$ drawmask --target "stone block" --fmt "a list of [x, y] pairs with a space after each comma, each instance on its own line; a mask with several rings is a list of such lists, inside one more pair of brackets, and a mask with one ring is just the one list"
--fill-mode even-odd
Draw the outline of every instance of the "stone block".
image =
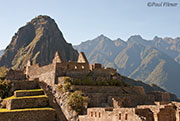
[[36, 108], [38, 109], [25, 109], [21, 110], [20, 108], [20, 110], [4, 111], [5, 112], [0, 111], [0, 121], [57, 121], [56, 114], [55, 110], [50, 108], [38, 108], [40, 109]]
[[14, 96], [17, 97], [29, 96], [33, 96], [44, 95], [44, 93], [42, 89], [36, 89], [32, 90], [18, 90], [14, 92]]
[[11, 97], [6, 99], [6, 108], [10, 110], [15, 109], [31, 108], [47, 107], [49, 104], [49, 102], [47, 96], [43, 95], [39, 95], [41, 96], [33, 96], [17, 97]]
[[24, 90], [33, 89], [37, 89], [38, 87], [38, 83], [36, 81], [32, 80], [33, 81], [29, 80], [13, 80], [12, 83], [12, 90]]

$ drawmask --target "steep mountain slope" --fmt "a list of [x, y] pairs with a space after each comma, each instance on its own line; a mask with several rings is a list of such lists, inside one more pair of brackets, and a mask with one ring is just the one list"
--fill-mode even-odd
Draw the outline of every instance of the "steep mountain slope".
[[4, 51], [5, 50], [0, 50], [0, 57], [3, 55]]
[[103, 35], [101, 35], [91, 41], [82, 42], [79, 46], [74, 46], [74, 48], [80, 51], [86, 52], [85, 53], [90, 63], [100, 62], [105, 65], [108, 66], [112, 67], [116, 67], [117, 66], [113, 62], [118, 53], [124, 49], [127, 45], [127, 43], [126, 43], [120, 39], [113, 41]]
[[[170, 37], [163, 38], [155, 37], [152, 41], [148, 42], [152, 44], [150, 45], [156, 48], [165, 53], [171, 57], [175, 59], [174, 60], [178, 62], [179, 64], [180, 62], [180, 38], [178, 37], [174, 39], [172, 38], [168, 38]], [[146, 42], [147, 44], [147, 41]]]
[[161, 38], [156, 36], [152, 39], [154, 40], [148, 40], [150, 41], [140, 38], [138, 38], [132, 37], [131, 41], [135, 41], [142, 44], [142, 45], [146, 46], [150, 46], [155, 48], [168, 55], [172, 58], [177, 62], [180, 63], [180, 37], [174, 38], [174, 39], [169, 37]]
[[32, 60], [33, 63], [39, 63], [42, 65], [50, 64], [57, 50], [61, 55], [64, 60], [70, 60], [74, 61], [77, 57], [78, 54], [77, 51], [72, 48], [72, 45], [67, 43], [64, 38], [61, 32], [58, 28], [57, 25], [54, 20], [47, 16], [39, 16], [33, 19], [24, 26], [19, 29], [17, 33], [12, 37], [12, 41], [11, 42], [7, 47], [4, 52], [4, 54], [0, 59], [0, 66], [4, 65], [8, 67], [18, 68], [22, 68], [26, 64], [28, 60]]
[[[96, 62], [104, 64], [106, 66], [115, 67], [120, 73], [121, 74], [138, 80], [142, 80], [147, 83], [151, 84], [155, 84], [166, 89], [171, 92], [176, 93], [180, 98], [180, 92], [179, 94], [180, 89], [178, 89], [178, 85], [180, 85], [180, 75], [177, 73], [180, 72], [180, 65], [172, 58], [165, 53], [164, 53], [153, 46], [150, 45], [152, 44], [148, 41], [143, 40], [140, 36], [133, 36], [129, 38], [127, 42], [117, 40], [113, 41], [109, 39], [108, 43], [106, 43], [106, 41], [100, 45], [99, 44], [102, 40], [104, 38], [99, 37], [91, 41], [88, 41], [83, 43], [78, 46], [75, 46], [76, 49], [80, 51], [84, 51], [87, 55], [90, 62]], [[90, 48], [87, 46], [92, 44], [96, 39], [96, 43], [93, 47], [94, 50], [90, 52], [86, 53], [86, 48]], [[111, 51], [111, 55], [105, 56], [107, 51]], [[118, 46], [115, 46], [115, 42], [119, 41], [117, 42], [119, 42]], [[108, 37], [103, 37], [106, 38]]]

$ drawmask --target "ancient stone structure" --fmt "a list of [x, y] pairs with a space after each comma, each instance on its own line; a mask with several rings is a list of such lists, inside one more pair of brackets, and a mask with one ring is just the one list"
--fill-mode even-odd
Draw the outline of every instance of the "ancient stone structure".
[[[80, 121], [179, 121], [179, 116], [180, 116], [178, 107], [176, 107], [174, 103], [163, 104], [157, 103], [153, 105], [144, 105], [133, 107], [108, 107], [100, 108], [88, 108], [87, 111], [87, 115], [80, 115], [79, 118]], [[176, 101], [176, 105], [179, 105], [180, 103], [177, 103]]]
[[[22, 80], [25, 77], [22, 76], [21, 80], [16, 80], [12, 80], [12, 90], [10, 91], [14, 91], [14, 95], [3, 100], [2, 105], [3, 109], [0, 109], [0, 121], [57, 121], [57, 117], [56, 112], [57, 111], [50, 107], [49, 106], [49, 100], [47, 96], [45, 95], [43, 90], [41, 89], [37, 89], [39, 88], [38, 84], [36, 80]], [[16, 71], [14, 71], [17, 73], [20, 73]]]
[[[14, 96], [5, 100], [4, 99], [5, 107], [9, 110], [19, 110], [14, 112], [10, 111], [6, 113], [5, 111], [0, 112], [0, 115], [2, 114], [2, 117], [0, 116], [0, 121], [3, 120], [9, 116], [11, 120], [13, 118], [15, 119], [12, 121], [26, 121], [24, 117], [30, 119], [30, 115], [34, 117], [30, 121], [55, 121], [59, 119], [61, 121], [104, 121], [180, 121], [180, 102], [172, 102], [170, 98], [170, 94], [166, 92], [159, 92], [155, 91], [146, 93], [143, 87], [139, 86], [103, 86], [101, 85], [97, 86], [72, 85], [71, 91], [75, 91], [78, 90], [82, 91], [83, 95], [88, 96], [89, 102], [88, 101], [87, 113], [85, 110], [84, 114], [77, 117], [77, 113], [74, 111], [70, 111], [66, 102], [68, 101], [68, 93], [61, 93], [58, 88], [58, 84], [64, 84], [66, 78], [78, 78], [87, 77], [90, 75], [97, 80], [101, 81], [104, 79], [110, 80], [113, 79], [124, 79], [114, 75], [119, 75], [116, 70], [117, 69], [103, 67], [102, 65], [97, 63], [90, 65], [85, 55], [81, 52], [76, 62], [68, 61], [64, 61], [59, 55], [57, 51], [51, 64], [43, 66], [39, 64], [32, 64], [29, 60], [23, 73], [23, 71], [10, 70], [8, 73], [6, 78], [12, 82], [11, 92], [14, 92]], [[22, 111], [21, 108], [35, 108], [34, 110]], [[56, 111], [52, 108], [48, 109], [42, 108], [50, 105], [57, 110]], [[45, 85], [49, 85], [52, 91], [47, 91]], [[19, 118], [21, 113], [25, 116], [20, 120]], [[42, 84], [39, 87], [39, 83], [44, 83], [44, 87]], [[42, 116], [46, 117], [48, 114], [47, 119], [43, 118]], [[44, 90], [47, 94], [49, 95], [44, 95]], [[36, 110], [36, 108], [40, 109], [42, 110]], [[33, 89], [38, 89], [34, 91]], [[39, 89], [40, 87], [43, 89]], [[56, 116], [56, 112], [58, 115]]]
[[59, 55], [57, 51], [53, 60], [52, 64], [51, 64], [45, 66], [41, 66], [38, 64], [31, 65], [31, 62], [28, 62], [26, 69], [26, 74], [30, 79], [39, 78], [40, 82], [42, 80], [46, 82], [47, 84], [52, 85], [57, 84], [58, 82], [58, 77], [66, 76], [73, 77], [77, 77], [86, 76], [91, 72], [93, 72], [97, 75], [95, 76], [101, 75], [101, 76], [103, 75], [110, 78], [111, 73], [115, 73], [117, 72], [116, 69], [110, 68], [104, 68], [101, 64], [97, 64], [89, 65], [89, 63], [86, 57], [83, 52], [80, 52], [79, 55], [77, 62], [73, 62], [69, 61], [70, 62], [64, 61]]
[[[79, 121], [163, 121], [165, 116], [167, 120], [165, 121], [172, 121], [176, 120], [179, 121], [179, 112], [178, 108], [174, 108], [180, 106], [175, 102], [173, 105], [171, 102], [169, 93], [165, 92], [152, 92], [146, 93], [143, 87], [125, 87], [103, 86], [83, 86], [73, 85], [72, 90], [81, 90], [87, 97], [88, 95], [89, 101], [88, 106], [92, 108], [87, 108], [87, 115], [83, 115], [79, 116]], [[25, 72], [30, 79], [39, 78], [40, 81], [43, 81], [52, 86], [53, 90], [56, 92], [58, 92], [56, 85], [63, 82], [65, 77], [69, 77], [73, 78], [76, 77], [87, 76], [93, 72], [95, 76], [101, 79], [100, 77], [104, 77], [111, 80], [111, 75], [117, 73], [116, 69], [110, 68], [106, 68], [99, 64], [98, 63], [90, 65], [85, 55], [81, 52], [79, 55], [77, 62], [65, 61], [60, 57], [58, 53], [56, 53], [52, 63], [48, 65], [44, 66], [40, 66], [39, 64], [31, 65], [29, 61]], [[57, 93], [54, 95], [58, 103], [61, 107], [64, 114], [68, 120], [73, 120], [70, 112], [67, 112], [67, 106], [62, 101], [67, 101], [67, 97], [61, 95]], [[167, 115], [169, 113], [170, 117], [166, 117]]]

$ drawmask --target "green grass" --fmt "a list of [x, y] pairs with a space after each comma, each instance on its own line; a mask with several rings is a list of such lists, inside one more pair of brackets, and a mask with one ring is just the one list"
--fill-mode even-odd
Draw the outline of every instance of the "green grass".
[[28, 96], [18, 97], [12, 96], [4, 99], [4, 100], [15, 99], [20, 99], [33, 98], [38, 98], [47, 97], [45, 98], [49, 97], [45, 95], [40, 95], [36, 96]]
[[46, 108], [33, 108], [19, 109], [10, 110], [6, 109], [0, 109], [0, 112], [16, 112], [29, 111], [42, 110], [54, 110], [55, 112], [55, 109], [48, 107], [44, 107]]
[[34, 92], [39, 91], [43, 91], [43, 89], [34, 89], [32, 90], [17, 90], [14, 92]]

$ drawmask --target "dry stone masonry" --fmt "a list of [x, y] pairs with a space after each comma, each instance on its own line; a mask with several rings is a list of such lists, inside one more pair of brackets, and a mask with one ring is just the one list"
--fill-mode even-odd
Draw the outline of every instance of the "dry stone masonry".
[[[0, 110], [0, 121], [3, 121], [9, 119], [9, 121], [180, 121], [180, 103], [171, 101], [170, 94], [166, 92], [159, 92], [155, 91], [151, 92], [145, 92], [144, 88], [140, 86], [107, 86], [100, 85], [96, 86], [88, 85], [71, 85], [71, 91], [73, 92], [77, 90], [81, 91], [83, 95], [88, 97], [89, 101], [85, 112], [78, 116], [78, 113], [72, 110], [70, 110], [67, 104], [68, 98], [68, 92], [60, 92], [58, 86], [60, 84], [64, 84], [67, 78], [76, 78], [89, 77], [90, 75], [97, 80], [101, 81], [105, 79], [108, 80], [115, 79], [113, 80], [120, 79], [123, 83], [123, 77], [117, 73], [116, 69], [110, 68], [106, 68], [99, 64], [98, 63], [90, 65], [86, 57], [83, 52], [79, 53], [78, 59], [76, 62], [68, 61], [64, 61], [58, 53], [57, 51], [51, 64], [42, 66], [39, 64], [33, 64], [29, 60], [26, 67], [23, 71], [10, 70], [7, 74], [7, 79], [11, 80], [12, 84], [11, 90], [15, 94], [11, 97], [7, 98], [3, 101], [5, 109]], [[50, 86], [47, 92], [45, 85]], [[39, 89], [39, 84], [42, 83], [41, 85], [42, 89]], [[44, 93], [44, 90], [48, 94], [47, 97]], [[50, 108], [51, 105], [54, 108]], [[22, 117], [19, 115], [23, 115]]]
[[[13, 96], [3, 99], [4, 107], [3, 109], [0, 109], [0, 121], [57, 121], [56, 111], [52, 108], [49, 107], [49, 102], [48, 98], [44, 93], [42, 89], [37, 89], [38, 85], [36, 81], [31, 80], [23, 80], [25, 81], [19, 80], [15, 80], [17, 81], [13, 81], [13, 86], [12, 88], [17, 91], [15, 91]], [[22, 86], [21, 84], [22, 82]], [[27, 89], [26, 87], [27, 85]]]

